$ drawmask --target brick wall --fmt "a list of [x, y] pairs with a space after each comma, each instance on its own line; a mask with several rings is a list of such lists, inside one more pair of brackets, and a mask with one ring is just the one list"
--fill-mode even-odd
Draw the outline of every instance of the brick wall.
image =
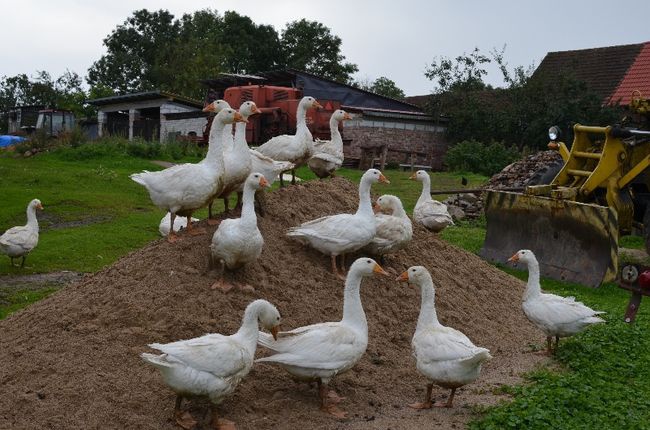
[[344, 140], [351, 139], [351, 143], [344, 145], [344, 155], [349, 158], [361, 158], [362, 148], [388, 144], [387, 162], [400, 164], [411, 163], [411, 152], [416, 151], [415, 163], [421, 165], [431, 165], [434, 170], [440, 170], [444, 167], [442, 161], [448, 145], [444, 138], [444, 128], [435, 126], [429, 123], [401, 121], [378, 121], [356, 116], [353, 120], [344, 122], [343, 134]]

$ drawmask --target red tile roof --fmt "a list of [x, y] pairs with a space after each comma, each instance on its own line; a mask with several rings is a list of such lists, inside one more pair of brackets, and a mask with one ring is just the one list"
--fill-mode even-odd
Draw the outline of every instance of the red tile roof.
[[555, 52], [549, 52], [542, 61], [534, 73], [534, 77], [542, 77], [550, 79], [564, 75], [570, 75], [583, 82], [593, 91], [602, 98], [603, 102], [607, 103], [614, 92], [643, 47], [643, 43], [638, 44], [624, 45], [578, 50]]
[[639, 91], [641, 96], [646, 98], [650, 98], [650, 42], [646, 42], [640, 52], [637, 56], [611, 97], [609, 101], [616, 104], [625, 105], [629, 104], [634, 91]]

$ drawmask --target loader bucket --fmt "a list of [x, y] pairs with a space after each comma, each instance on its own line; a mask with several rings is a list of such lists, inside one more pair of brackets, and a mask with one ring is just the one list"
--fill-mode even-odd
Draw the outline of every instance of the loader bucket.
[[539, 260], [541, 276], [597, 287], [602, 283], [614, 280], [617, 274], [618, 224], [616, 213], [607, 207], [597, 205], [510, 192], [489, 191], [486, 196], [485, 211], [487, 222], [486, 239], [480, 253], [483, 258], [489, 261], [505, 263], [507, 259], [520, 249], [531, 249]]

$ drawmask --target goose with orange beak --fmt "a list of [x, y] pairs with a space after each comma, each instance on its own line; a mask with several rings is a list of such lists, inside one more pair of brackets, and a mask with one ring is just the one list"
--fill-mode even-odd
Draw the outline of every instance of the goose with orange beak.
[[252, 159], [249, 147], [246, 138], [246, 129], [249, 117], [261, 113], [253, 101], [246, 101], [240, 105], [239, 112], [246, 122], [240, 122], [235, 125], [235, 134], [233, 146], [224, 152], [225, 170], [226, 168], [225, 188], [220, 196], [223, 200], [224, 204], [225, 212], [229, 212], [229, 195], [233, 192], [238, 192], [238, 205], [242, 204], [242, 195], [239, 191], [243, 192], [244, 182], [252, 171]]
[[[305, 165], [314, 152], [314, 148], [313, 137], [307, 125], [307, 110], [312, 109], [323, 108], [314, 97], [308, 96], [304, 96], [298, 104], [296, 111], [296, 131], [295, 135], [281, 135], [273, 137], [257, 149], [260, 153], [277, 161], [287, 161], [292, 163], [297, 167]], [[295, 170], [292, 168], [292, 184], [295, 184]], [[282, 185], [282, 176], [280, 176]]]
[[44, 210], [40, 200], [34, 199], [28, 204], [26, 212], [27, 216], [27, 221], [26, 225], [13, 227], [5, 231], [0, 237], [0, 251], [6, 254], [11, 260], [11, 265], [14, 266], [14, 259], [22, 256], [21, 268], [23, 268], [28, 254], [37, 246], [39, 238], [39, 227], [36, 215], [36, 210]]
[[[306, 222], [289, 230], [287, 236], [295, 239], [304, 244], [308, 245], [325, 254], [330, 256], [333, 274], [344, 280], [345, 267], [344, 255], [360, 249], [369, 243], [374, 238], [376, 231], [376, 224], [370, 196], [371, 185], [377, 182], [390, 183], [386, 177], [377, 169], [369, 169], [362, 176], [359, 187], [359, 205], [356, 214], [340, 214], [319, 218], [315, 220]], [[341, 268], [343, 273], [339, 273], [336, 258], [341, 254]]]
[[255, 191], [269, 187], [268, 181], [261, 173], [255, 172], [250, 174], [244, 184], [243, 203], [241, 217], [236, 219], [230, 218], [222, 221], [212, 237], [210, 267], [219, 269], [219, 279], [213, 284], [213, 288], [219, 288], [226, 293], [233, 287], [224, 281], [224, 266], [230, 270], [235, 270], [258, 259], [263, 249], [264, 241], [257, 224], [257, 218], [254, 208]]
[[[435, 305], [435, 288], [431, 276], [425, 267], [419, 266], [413, 266], [399, 276], [396, 281], [407, 282], [420, 288], [421, 296], [421, 307], [415, 333], [412, 340], [412, 349], [418, 371], [426, 377], [428, 381], [425, 401], [421, 403], [415, 403], [408, 406], [417, 409], [428, 409], [434, 406], [451, 408], [456, 389], [472, 382], [479, 377], [482, 364], [491, 358], [489, 350], [476, 346], [461, 332], [452, 328], [444, 326], [438, 321]], [[434, 384], [452, 390], [446, 402], [432, 403], [432, 390]]]
[[174, 411], [174, 421], [185, 429], [192, 429], [197, 423], [190, 413], [181, 411], [182, 401], [187, 396], [207, 396], [212, 404], [212, 428], [233, 427], [234, 423], [219, 418], [217, 407], [222, 401], [233, 393], [239, 383], [249, 372], [252, 367], [257, 345], [256, 338], [260, 326], [271, 332], [273, 337], [277, 335], [281, 317], [276, 307], [265, 300], [259, 299], [252, 302], [246, 307], [240, 329], [235, 333], [229, 336], [213, 333], [196, 338], [164, 344], [154, 343], [148, 345], [163, 354], [142, 353], [141, 358], [159, 370], [165, 383], [177, 394]]
[[411, 175], [409, 179], [422, 182], [422, 191], [420, 196], [417, 201], [413, 211], [413, 217], [416, 222], [422, 225], [426, 228], [436, 233], [441, 231], [448, 226], [454, 224], [445, 204], [436, 200], [431, 198], [431, 180], [429, 175], [425, 170], [420, 170]]
[[273, 351], [274, 355], [256, 360], [256, 362], [278, 364], [298, 380], [318, 383], [321, 406], [321, 410], [343, 419], [346, 414], [335, 406], [341, 399], [333, 392], [329, 393], [328, 384], [333, 377], [352, 368], [365, 353], [368, 341], [368, 327], [360, 296], [361, 279], [377, 274], [388, 275], [372, 258], [359, 258], [351, 265], [345, 283], [342, 321], [321, 323], [298, 328], [287, 332], [280, 332], [276, 342], [267, 334], [260, 331], [258, 339], [259, 344]]
[[167, 239], [173, 243], [177, 238], [173, 228], [176, 215], [188, 217], [187, 233], [193, 235], [206, 233], [206, 229], [196, 229], [192, 227], [191, 216], [193, 212], [205, 206], [223, 190], [224, 184], [224, 164], [223, 160], [224, 134], [224, 128], [234, 122], [243, 121], [242, 115], [232, 109], [227, 108], [220, 111], [214, 119], [211, 129], [207, 154], [203, 160], [198, 163], [191, 163], [179, 164], [160, 171], [151, 172], [145, 171], [129, 176], [132, 180], [144, 186], [148, 191], [152, 202], [159, 208], [170, 212], [170, 231]]
[[[513, 263], [521, 262], [527, 265], [529, 274], [522, 305], [524, 313], [529, 320], [547, 335], [547, 353], [550, 355], [558, 350], [559, 338], [571, 336], [594, 324], [605, 323], [598, 315], [605, 313], [591, 309], [582, 303], [575, 301], [575, 297], [565, 297], [541, 292], [539, 263], [531, 250], [523, 249], [514, 254], [508, 261]], [[555, 337], [555, 345], [553, 348], [553, 337]]]
[[336, 170], [341, 167], [344, 159], [343, 142], [341, 134], [339, 130], [339, 126], [343, 121], [353, 119], [348, 113], [340, 109], [333, 112], [329, 120], [331, 140], [322, 140], [316, 139], [314, 146], [314, 155], [309, 159], [308, 164], [311, 171], [321, 179], [331, 176], [334, 177]]

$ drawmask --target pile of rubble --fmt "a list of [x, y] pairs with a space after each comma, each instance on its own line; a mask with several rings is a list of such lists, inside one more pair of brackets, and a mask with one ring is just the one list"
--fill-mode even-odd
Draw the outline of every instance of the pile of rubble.
[[[538, 174], [545, 167], [556, 163], [562, 161], [562, 159], [557, 151], [550, 150], [536, 153], [507, 166], [500, 172], [491, 177], [489, 181], [481, 188], [486, 189], [522, 188], [529, 184], [530, 179], [536, 179]], [[444, 202], [448, 207], [449, 214], [456, 220], [465, 218], [472, 219], [479, 218], [483, 213], [483, 201], [480, 194], [455, 194], [447, 198]]]
[[499, 189], [513, 187], [523, 187], [527, 185], [530, 180], [534, 177], [537, 172], [545, 166], [561, 161], [562, 159], [558, 152], [553, 150], [549, 150], [533, 154], [523, 159], [513, 163], [507, 166], [500, 172], [491, 177], [487, 184], [482, 187], [486, 189]]

